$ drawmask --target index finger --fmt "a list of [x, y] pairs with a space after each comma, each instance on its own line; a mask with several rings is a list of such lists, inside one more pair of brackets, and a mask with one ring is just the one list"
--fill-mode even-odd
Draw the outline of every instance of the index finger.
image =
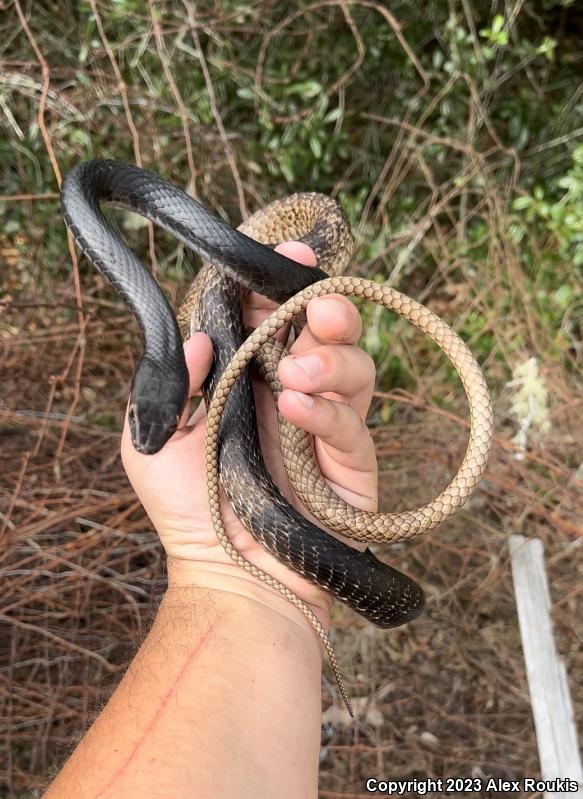
[[307, 323], [292, 347], [293, 354], [300, 354], [310, 349], [327, 344], [358, 344], [362, 331], [362, 321], [359, 311], [347, 297], [336, 294], [317, 297], [309, 302], [306, 309]]
[[[249, 292], [244, 302], [243, 309], [243, 319], [246, 326], [256, 328], [274, 310], [279, 307], [279, 304], [256, 292]], [[315, 267], [318, 263], [312, 248], [300, 241], [289, 241], [276, 246], [275, 251], [308, 267]], [[286, 341], [289, 333], [289, 326], [287, 325], [277, 334], [276, 338], [281, 341]]]

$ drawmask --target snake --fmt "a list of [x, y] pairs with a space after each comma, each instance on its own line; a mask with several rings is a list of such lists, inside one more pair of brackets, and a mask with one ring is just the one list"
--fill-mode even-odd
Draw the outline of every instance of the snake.
[[[428, 532], [458, 510], [474, 490], [486, 469], [492, 437], [492, 404], [482, 371], [464, 340], [431, 310], [388, 285], [344, 274], [351, 257], [352, 237], [344, 212], [332, 198], [313, 192], [289, 195], [254, 213], [236, 229], [209, 212], [191, 196], [150, 171], [119, 161], [96, 159], [78, 164], [67, 173], [61, 187], [61, 213], [76, 243], [94, 267], [117, 289], [137, 320], [143, 337], [143, 353], [133, 376], [128, 413], [133, 447], [145, 454], [157, 453], [175, 432], [188, 399], [188, 375], [182, 342], [196, 331], [207, 333], [213, 344], [213, 363], [202, 389], [207, 412], [205, 456], [209, 507], [216, 537], [235, 563], [283, 595], [307, 617], [323, 643], [347, 707], [353, 713], [327, 632], [311, 608], [284, 584], [246, 559], [232, 543], [221, 519], [221, 485], [240, 522], [268, 552], [312, 583], [324, 589], [379, 628], [393, 628], [415, 619], [425, 607], [425, 596], [420, 584], [375, 556], [369, 547], [360, 552], [337, 535], [360, 541], [394, 543]], [[330, 488], [317, 467], [312, 436], [278, 416], [282, 456], [291, 487], [319, 524], [304, 516], [285, 497], [267, 470], [261, 453], [250, 369], [257, 369], [277, 397], [282, 388], [277, 377], [277, 363], [288, 350], [272, 336], [291, 321], [300, 332], [309, 300], [329, 294], [360, 297], [400, 314], [436, 342], [459, 372], [469, 405], [470, 433], [465, 455], [456, 475], [434, 500], [416, 509], [389, 513], [366, 512], [349, 505]], [[173, 311], [160, 286], [103, 212], [104, 204], [130, 210], [160, 226], [202, 258], [203, 264], [177, 313]], [[242, 320], [242, 305], [247, 291], [254, 291], [280, 304], [250, 335]], [[277, 244], [289, 240], [301, 240], [314, 250], [318, 267], [307, 268], [273, 250]]]

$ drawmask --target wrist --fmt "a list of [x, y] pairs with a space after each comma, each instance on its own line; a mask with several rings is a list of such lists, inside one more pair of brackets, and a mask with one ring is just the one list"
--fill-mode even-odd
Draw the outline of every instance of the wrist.
[[[274, 618], [294, 624], [311, 631], [315, 640], [319, 638], [307, 617], [278, 591], [242, 569], [234, 563], [223, 563], [215, 561], [189, 560], [168, 556], [167, 561], [168, 584], [167, 595], [171, 597], [179, 597], [182, 592], [201, 590], [220, 595], [235, 608], [238, 601], [251, 602], [264, 613], [272, 614]], [[305, 601], [327, 632], [330, 625], [329, 600], [325, 594], [322, 603]]]

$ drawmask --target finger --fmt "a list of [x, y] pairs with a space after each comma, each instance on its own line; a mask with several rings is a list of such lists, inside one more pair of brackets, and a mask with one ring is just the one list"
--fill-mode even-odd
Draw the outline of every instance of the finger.
[[371, 357], [361, 349], [353, 345], [328, 344], [324, 346], [318, 346], [306, 351], [302, 355], [291, 354], [280, 361], [278, 369], [278, 375], [284, 387], [308, 394], [325, 394], [328, 398], [349, 403], [364, 421], [370, 405], [375, 382], [375, 365]]
[[[205, 333], [197, 332], [184, 343], [184, 352], [189, 375], [189, 383], [188, 400], [200, 394], [202, 385], [208, 374], [212, 363], [213, 355], [212, 341]], [[189, 400], [183, 410], [178, 425], [178, 430], [182, 429], [189, 423], [191, 414], [191, 404]]]
[[200, 393], [202, 385], [208, 374], [212, 363], [213, 355], [213, 349], [211, 340], [207, 335], [201, 332], [197, 332], [184, 343], [184, 352], [187, 366], [189, 373], [189, 390], [188, 397], [192, 398]]
[[359, 507], [375, 510], [377, 473], [374, 444], [367, 427], [357, 412], [348, 404], [287, 389], [281, 393], [278, 404], [280, 411], [287, 420], [316, 436], [316, 452], [320, 469], [324, 477], [336, 487], [342, 487], [342, 495], [350, 501], [349, 493]]
[[337, 295], [326, 295], [311, 300], [306, 309], [307, 323], [292, 348], [292, 352], [299, 353], [318, 345], [331, 343], [346, 344], [357, 344], [362, 332], [362, 322], [358, 310], [348, 298]]
[[[254, 328], [258, 326], [272, 311], [278, 307], [278, 303], [272, 301], [262, 295], [251, 291], [246, 298], [243, 316], [245, 325]], [[276, 246], [275, 251], [306, 266], [313, 267], [317, 265], [317, 259], [312, 249], [302, 242], [290, 241]], [[290, 327], [286, 325], [284, 329], [278, 332], [277, 337], [280, 341], [286, 341]]]

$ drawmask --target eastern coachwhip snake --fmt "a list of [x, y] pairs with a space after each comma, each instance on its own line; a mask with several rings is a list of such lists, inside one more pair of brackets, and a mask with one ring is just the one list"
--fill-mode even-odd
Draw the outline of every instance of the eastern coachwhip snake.
[[[327, 528], [362, 541], [399, 541], [429, 530], [455, 512], [468, 497], [485, 471], [492, 435], [492, 412], [488, 391], [479, 366], [460, 337], [428, 309], [392, 288], [359, 278], [339, 276], [350, 255], [351, 237], [343, 214], [333, 201], [319, 194], [294, 195], [255, 214], [237, 231], [213, 216], [189, 196], [147, 171], [120, 162], [97, 160], [79, 165], [66, 176], [61, 190], [64, 218], [81, 250], [121, 293], [139, 322], [144, 338], [144, 353], [134, 376], [130, 405], [130, 424], [135, 447], [148, 454], [159, 450], [174, 431], [187, 399], [188, 377], [181, 340], [197, 329], [208, 333], [214, 345], [214, 363], [203, 390], [208, 414], [206, 455], [210, 509], [218, 539], [235, 562], [283, 594], [309, 618], [322, 639], [338, 679], [340, 674], [326, 633], [309, 607], [286, 587], [248, 561], [233, 547], [223, 526], [219, 508], [219, 480], [239, 519], [272, 554], [314, 583], [326, 589], [379, 627], [394, 627], [413, 619], [424, 607], [424, 593], [414, 581], [375, 558], [368, 549], [361, 553], [326, 533], [291, 507], [270, 478], [261, 458], [249, 369], [245, 368], [254, 358], [276, 392], [277, 348], [266, 344], [276, 331], [305, 309], [310, 298], [330, 293], [364, 297], [399, 313], [430, 336], [446, 353], [461, 376], [470, 407], [471, 431], [466, 454], [457, 475], [434, 501], [416, 510], [376, 515], [349, 507], [332, 491], [316, 469], [310, 436], [286, 423], [280, 425], [281, 446], [290, 481], [301, 500]], [[157, 283], [101, 213], [102, 202], [133, 210], [166, 229], [204, 259], [204, 265], [176, 318]], [[240, 309], [243, 289], [251, 289], [283, 304], [245, 340]], [[314, 249], [320, 268], [305, 268], [271, 250], [278, 242], [301, 239]]]

